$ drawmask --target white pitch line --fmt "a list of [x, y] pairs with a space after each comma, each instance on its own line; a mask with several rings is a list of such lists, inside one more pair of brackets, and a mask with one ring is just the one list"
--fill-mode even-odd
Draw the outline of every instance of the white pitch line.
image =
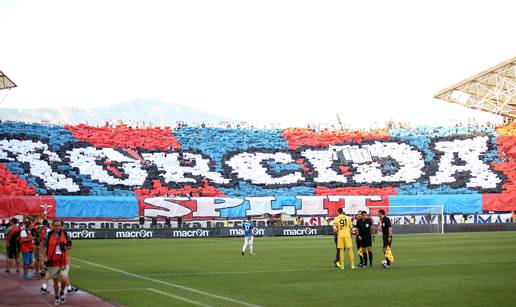
[[71, 264], [72, 267], [81, 268], [81, 266], [75, 264]]
[[195, 305], [207, 307], [211, 307], [211, 305], [208, 305], [197, 301], [191, 300], [187, 298], [175, 295], [159, 290], [152, 288], [147, 288], [148, 291], [163, 295], [169, 297], [189, 303]]
[[239, 300], [215, 294], [192, 288], [181, 285], [168, 282], [139, 275], [114, 268], [89, 261], [76, 258], [72, 258], [72, 259], [94, 266], [102, 268], [136, 278], [144, 280], [150, 281], [161, 284], [191, 292], [226, 301], [246, 306], [255, 307], [260, 306], [254, 304]]

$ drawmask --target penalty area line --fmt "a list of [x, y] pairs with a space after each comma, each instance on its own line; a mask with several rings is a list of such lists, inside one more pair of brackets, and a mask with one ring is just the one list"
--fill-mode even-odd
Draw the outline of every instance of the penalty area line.
[[192, 288], [178, 284], [168, 282], [161, 280], [148, 277], [128, 272], [122, 270], [107, 266], [99, 264], [89, 261], [77, 258], [70, 257], [74, 260], [94, 266], [98, 267], [115, 272], [138, 279], [145, 280], [168, 286], [202, 295], [210, 297], [241, 305], [253, 307], [258, 307], [259, 305], [254, 304], [243, 301], [220, 295], [215, 294]]

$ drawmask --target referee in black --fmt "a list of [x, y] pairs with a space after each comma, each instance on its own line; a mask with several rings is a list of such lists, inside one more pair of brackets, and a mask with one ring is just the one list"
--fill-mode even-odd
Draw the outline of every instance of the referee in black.
[[[385, 211], [382, 209], [378, 211], [382, 227], [383, 245], [383, 251], [385, 256], [386, 248], [391, 246], [392, 244], [392, 225], [390, 219], [386, 216]], [[386, 256], [386, 268], [389, 268], [391, 263], [389, 259]]]
[[357, 248], [361, 248], [362, 253], [363, 257], [363, 262], [362, 267], [365, 268], [367, 267], [368, 259], [369, 257], [369, 265], [372, 267], [373, 256], [372, 251], [372, 245], [373, 233], [372, 226], [373, 224], [370, 218], [367, 217], [367, 211], [361, 211], [360, 219], [357, 222], [357, 228], [358, 232], [357, 237], [357, 241], [360, 242], [360, 246]]

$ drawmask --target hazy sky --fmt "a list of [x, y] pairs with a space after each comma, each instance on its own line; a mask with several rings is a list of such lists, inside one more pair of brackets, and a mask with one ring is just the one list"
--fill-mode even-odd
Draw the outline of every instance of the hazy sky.
[[[452, 119], [475, 117], [485, 119], [490, 116], [458, 106], [433, 100], [432, 93], [516, 55], [516, 1], [461, 1], [443, 0], [421, 1], [308, 1], [298, 0], [246, 1], [242, 0], [172, 1], [40, 1], [0, 0], [0, 67], [19, 87], [10, 91], [1, 107], [23, 107], [100, 106], [138, 98], [157, 98], [244, 120], [281, 122], [285, 124], [298, 124], [317, 121], [334, 121], [338, 112], [344, 122], [364, 125], [393, 118], [431, 124], [445, 123]], [[6, 95], [1, 91], [0, 100]]]

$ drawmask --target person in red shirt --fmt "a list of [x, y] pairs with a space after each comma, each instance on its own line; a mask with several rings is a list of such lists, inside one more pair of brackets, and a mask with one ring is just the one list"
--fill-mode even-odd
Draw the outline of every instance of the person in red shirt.
[[22, 252], [23, 262], [23, 273], [24, 273], [23, 277], [26, 279], [32, 279], [32, 275], [28, 272], [32, 263], [32, 254], [34, 246], [34, 242], [31, 233], [31, 222], [26, 222], [20, 232], [20, 251]]
[[68, 251], [71, 247], [72, 243], [65, 231], [62, 228], [62, 223], [58, 220], [54, 220], [52, 224], [52, 229], [46, 236], [43, 244], [45, 251], [46, 266], [51, 278], [53, 279], [55, 298], [54, 304], [65, 304], [65, 299], [64, 292], [68, 283], [68, 274], [70, 259], [69, 261]]
[[6, 263], [6, 268], [5, 272], [10, 273], [10, 265], [12, 260], [14, 260], [16, 264], [16, 272], [19, 272], [20, 268], [19, 253], [19, 238], [20, 230], [18, 226], [18, 221], [15, 217], [10, 220], [10, 226], [6, 230], [6, 250], [7, 254]]

